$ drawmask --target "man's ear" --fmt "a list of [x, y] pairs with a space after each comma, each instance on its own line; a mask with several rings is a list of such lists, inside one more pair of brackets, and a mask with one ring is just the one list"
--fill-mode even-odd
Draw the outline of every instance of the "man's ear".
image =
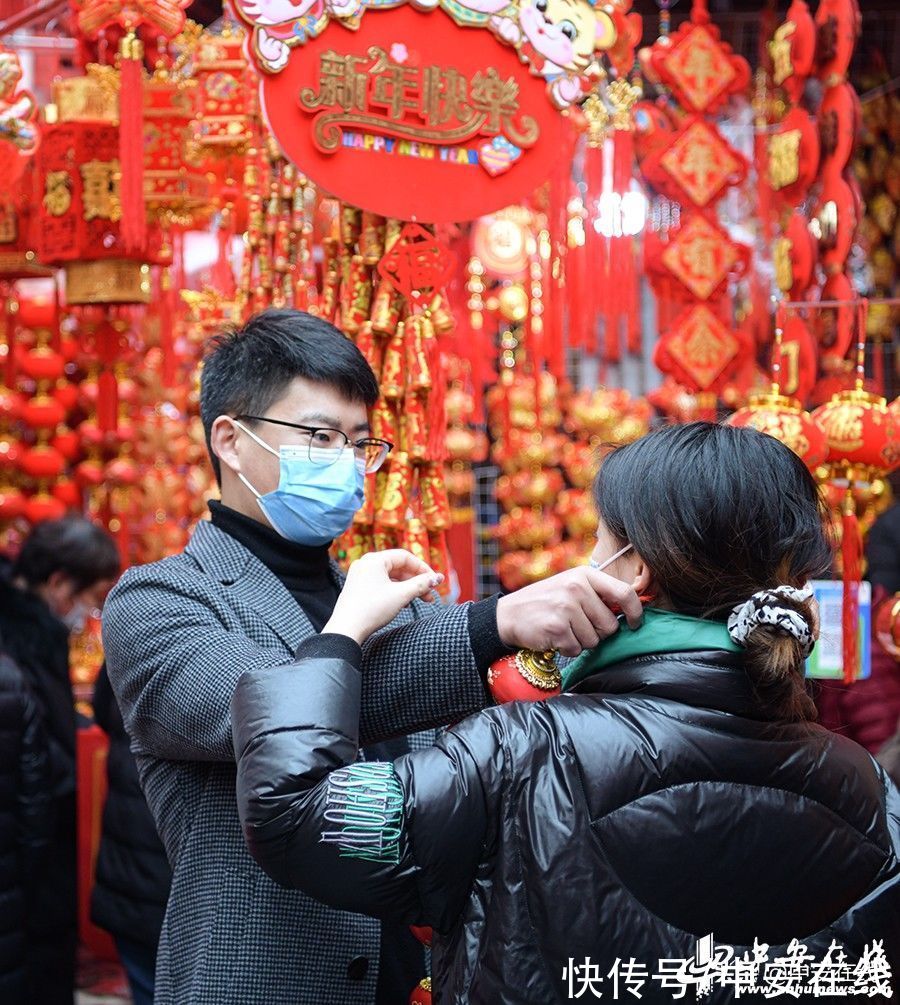
[[236, 472], [240, 472], [241, 468], [239, 453], [237, 449], [237, 440], [238, 428], [230, 417], [222, 415], [216, 418], [211, 429], [210, 443], [212, 452], [221, 464]]

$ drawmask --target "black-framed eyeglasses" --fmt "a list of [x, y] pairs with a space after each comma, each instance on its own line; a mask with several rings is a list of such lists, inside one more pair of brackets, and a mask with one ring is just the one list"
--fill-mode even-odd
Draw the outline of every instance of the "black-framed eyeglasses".
[[313, 427], [270, 418], [250, 415], [241, 415], [237, 417], [240, 421], [266, 422], [294, 429], [308, 435], [307, 443], [301, 442], [298, 446], [307, 445], [310, 462], [323, 466], [328, 466], [336, 462], [347, 447], [353, 447], [355, 458], [364, 462], [366, 473], [373, 473], [379, 470], [394, 445], [388, 441], [372, 437], [366, 437], [353, 441], [341, 430], [325, 427]]

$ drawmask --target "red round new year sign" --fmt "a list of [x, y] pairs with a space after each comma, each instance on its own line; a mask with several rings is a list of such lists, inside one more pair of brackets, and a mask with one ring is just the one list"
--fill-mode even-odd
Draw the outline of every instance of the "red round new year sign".
[[550, 175], [567, 124], [549, 98], [545, 78], [533, 75], [514, 50], [503, 45], [489, 31], [459, 26], [441, 10], [426, 13], [404, 6], [361, 19], [356, 31], [336, 23], [292, 52], [282, 71], [263, 75], [261, 92], [265, 116], [285, 155], [322, 188], [347, 203], [385, 216], [436, 223], [468, 220], [524, 199]]

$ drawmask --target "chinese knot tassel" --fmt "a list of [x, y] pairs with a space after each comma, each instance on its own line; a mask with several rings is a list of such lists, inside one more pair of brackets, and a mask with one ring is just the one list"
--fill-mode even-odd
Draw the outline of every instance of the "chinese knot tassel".
[[146, 239], [146, 220], [144, 202], [143, 85], [143, 45], [133, 32], [129, 32], [122, 40], [120, 47], [120, 92], [119, 155], [121, 176], [119, 189], [121, 218], [120, 233], [126, 251], [137, 252], [144, 250]]
[[176, 382], [176, 356], [174, 340], [174, 315], [175, 311], [174, 294], [170, 267], [166, 266], [161, 270], [160, 281], [160, 310], [159, 314], [160, 328], [160, 346], [162, 353], [162, 378], [163, 386], [169, 388], [174, 387]]
[[98, 378], [98, 393], [96, 409], [96, 417], [99, 428], [104, 432], [116, 431], [118, 424], [118, 386], [116, 377], [113, 371], [107, 367], [100, 371]]
[[861, 573], [861, 562], [862, 542], [851, 488], [848, 487], [842, 510], [842, 535], [841, 550], [843, 581], [842, 614], [842, 647], [843, 679], [845, 684], [853, 682], [859, 674], [859, 656], [858, 635], [859, 613], [859, 589]]
[[594, 143], [589, 140], [585, 155], [586, 215], [584, 222], [585, 276], [586, 281], [582, 288], [580, 309], [587, 313], [584, 332], [586, 352], [595, 353], [597, 349], [597, 326], [600, 314], [607, 309], [610, 292], [607, 273], [608, 266], [606, 240], [599, 228], [604, 174], [604, 153], [603, 142]]
[[629, 336], [629, 351], [636, 352], [635, 341], [635, 325], [633, 317], [636, 300], [632, 237], [625, 233], [624, 200], [630, 189], [634, 155], [632, 130], [628, 127], [615, 129], [613, 136], [613, 163], [612, 178], [613, 190], [618, 198], [618, 223], [611, 238], [609, 272], [611, 285], [615, 295], [610, 298], [609, 305], [612, 312], [607, 319], [615, 337], [615, 355], [610, 361], [618, 361], [621, 351], [618, 337], [620, 320], [624, 318]]

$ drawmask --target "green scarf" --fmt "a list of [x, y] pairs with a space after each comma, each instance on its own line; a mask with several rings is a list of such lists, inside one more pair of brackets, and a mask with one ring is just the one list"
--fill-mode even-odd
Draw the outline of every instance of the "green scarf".
[[654, 654], [700, 650], [719, 650], [736, 653], [743, 650], [731, 639], [726, 624], [652, 608], [645, 608], [643, 624], [634, 631], [622, 620], [618, 633], [601, 642], [595, 649], [585, 651], [562, 670], [562, 691], [568, 690], [585, 678], [610, 666], [635, 657]]

